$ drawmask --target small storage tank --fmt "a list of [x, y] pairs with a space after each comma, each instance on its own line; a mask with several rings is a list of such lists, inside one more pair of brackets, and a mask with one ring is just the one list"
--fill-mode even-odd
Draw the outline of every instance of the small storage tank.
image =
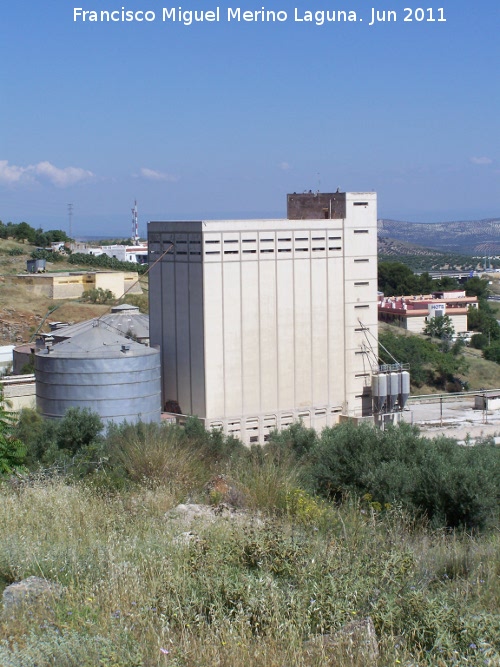
[[399, 399], [400, 409], [403, 410], [410, 394], [410, 373], [407, 371], [402, 371], [401, 374], [400, 390], [400, 394]]
[[98, 414], [104, 422], [160, 422], [161, 409], [160, 355], [158, 350], [137, 343], [118, 334], [99, 321], [91, 328], [53, 346], [49, 345], [35, 354], [36, 393], [37, 408], [43, 416], [50, 418], [62, 418], [69, 407], [86, 408]]
[[376, 414], [383, 412], [384, 406], [386, 402], [387, 396], [387, 374], [373, 374], [372, 377], [372, 386], [373, 408]]

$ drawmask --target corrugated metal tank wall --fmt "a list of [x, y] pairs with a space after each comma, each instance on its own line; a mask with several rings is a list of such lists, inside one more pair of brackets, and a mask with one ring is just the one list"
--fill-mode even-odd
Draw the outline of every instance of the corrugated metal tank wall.
[[160, 356], [158, 350], [141, 345], [108, 330], [105, 326], [101, 325], [63, 342], [52, 348], [45, 348], [35, 354], [36, 393], [37, 407], [43, 416], [50, 418], [62, 418], [69, 407], [86, 408], [98, 414], [104, 422], [159, 422], [161, 413]]

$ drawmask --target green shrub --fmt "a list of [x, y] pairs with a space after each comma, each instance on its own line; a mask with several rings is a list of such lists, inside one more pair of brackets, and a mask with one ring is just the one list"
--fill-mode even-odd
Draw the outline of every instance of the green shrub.
[[269, 440], [264, 449], [267, 455], [271, 455], [276, 462], [283, 462], [292, 455], [294, 460], [298, 461], [316, 445], [318, 438], [318, 434], [314, 429], [305, 427], [302, 422], [296, 422], [281, 431], [274, 431], [269, 435]]
[[97, 635], [93, 636], [80, 631], [72, 630], [62, 632], [58, 627], [45, 627], [44, 631], [32, 632], [22, 637], [20, 643], [0, 642], [0, 664], [4, 667], [51, 667], [55, 665], [59, 667], [141, 667], [143, 663], [137, 647], [130, 648], [123, 644], [117, 646], [108, 638]]
[[446, 526], [452, 528], [483, 529], [498, 518], [499, 500], [497, 481], [500, 476], [500, 450], [490, 445], [485, 445], [468, 448], [460, 446], [454, 440], [443, 438], [432, 440], [419, 436], [417, 428], [404, 424], [397, 428], [390, 428], [384, 432], [367, 425], [343, 424], [323, 431], [317, 446], [311, 452], [309, 463], [302, 475], [313, 491], [338, 501], [347, 493], [353, 493], [359, 497], [368, 494], [381, 507], [397, 503], [426, 518], [435, 526]]
[[132, 271], [137, 272], [140, 274], [146, 273], [149, 267], [147, 264], [138, 264], [126, 261], [122, 261], [104, 254], [99, 256], [81, 253], [74, 253], [68, 258], [68, 262], [72, 264], [118, 270], [125, 271]]
[[476, 349], [482, 349], [486, 348], [489, 344], [489, 339], [486, 334], [478, 333], [480, 334], [475, 334], [471, 336], [470, 346]]
[[184, 429], [184, 435], [188, 446], [194, 448], [202, 459], [210, 465], [215, 466], [237, 461], [241, 456], [245, 456], [248, 451], [244, 446], [241, 441], [231, 436], [225, 436], [220, 429], [214, 429], [206, 430], [202, 421], [195, 417], [190, 417], [186, 422]]
[[42, 249], [31, 252], [31, 259], [44, 259], [48, 262], [56, 263], [64, 261], [65, 257], [60, 253], [56, 251], [49, 251]]
[[19, 248], [12, 248], [8, 250], [8, 255], [11, 256], [20, 256], [26, 253], [25, 252], [23, 249]]
[[83, 448], [98, 440], [103, 429], [103, 422], [97, 414], [86, 408], [82, 409], [73, 407], [68, 409], [63, 418], [57, 423], [57, 444], [59, 448], [74, 454]]
[[[15, 436], [21, 440], [26, 447], [26, 463], [33, 469], [39, 467], [51, 466], [55, 464], [78, 475], [85, 474], [88, 464], [97, 460], [102, 438], [103, 425], [99, 416], [88, 409], [70, 408], [62, 419], [58, 420], [44, 419], [36, 411], [27, 409], [21, 411], [17, 424], [14, 429]], [[79, 464], [83, 466], [82, 470], [78, 471]]]
[[16, 435], [15, 428], [15, 417], [5, 409], [2, 386], [0, 384], [0, 475], [9, 474], [17, 468], [21, 468], [25, 463], [27, 452], [25, 445]]
[[498, 482], [500, 478], [499, 451], [492, 445], [478, 445], [474, 447], [463, 447], [450, 440], [439, 438], [428, 444], [414, 471], [415, 481], [411, 494], [412, 504], [430, 520], [432, 525], [471, 529], [483, 528], [494, 522], [498, 517], [499, 501]]
[[496, 362], [496, 363], [500, 364], [500, 341], [496, 340], [489, 345], [483, 349], [483, 355], [485, 359]]
[[443, 341], [438, 345], [430, 340], [426, 340], [413, 335], [407, 336], [399, 335], [389, 331], [379, 333], [379, 356], [384, 363], [393, 363], [394, 357], [410, 364], [411, 370], [411, 384], [418, 387], [424, 383], [445, 389], [447, 382], [453, 382], [457, 376], [467, 371], [467, 365], [461, 351], [461, 344], [450, 346], [448, 341]]
[[96, 304], [107, 304], [111, 303], [115, 300], [115, 296], [111, 290], [99, 287], [84, 291], [81, 297], [80, 301]]

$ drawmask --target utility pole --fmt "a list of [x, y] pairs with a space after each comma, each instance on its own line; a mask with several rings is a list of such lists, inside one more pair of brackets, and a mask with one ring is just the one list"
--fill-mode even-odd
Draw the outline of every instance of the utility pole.
[[136, 244], [139, 242], [138, 225], [138, 216], [137, 201], [134, 202], [134, 206], [132, 209], [132, 238], [134, 243]]
[[68, 210], [69, 226], [69, 237], [72, 238], [72, 228], [73, 208], [73, 204], [68, 202], [67, 206]]

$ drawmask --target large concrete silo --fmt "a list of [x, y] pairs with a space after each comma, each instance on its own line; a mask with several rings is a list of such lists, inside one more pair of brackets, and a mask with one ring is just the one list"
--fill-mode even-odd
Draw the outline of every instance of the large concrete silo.
[[97, 413], [105, 423], [113, 421], [119, 423], [125, 420], [129, 422], [159, 422], [161, 409], [160, 360], [159, 351], [123, 337], [100, 322], [96, 322], [95, 326], [51, 347], [47, 347], [38, 351], [35, 356], [36, 393], [37, 407], [43, 416], [51, 418], [62, 418], [69, 407], [87, 408]]

